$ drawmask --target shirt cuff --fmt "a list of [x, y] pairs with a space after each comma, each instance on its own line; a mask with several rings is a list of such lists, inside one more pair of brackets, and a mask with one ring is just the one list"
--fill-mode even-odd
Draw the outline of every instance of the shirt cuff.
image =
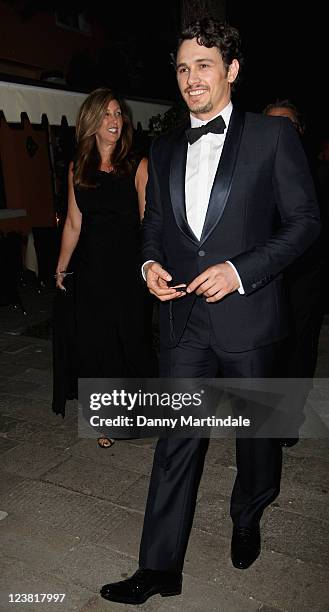
[[148, 261], [144, 262], [141, 268], [141, 271], [144, 281], [146, 281], [145, 269], [144, 269], [146, 265], [146, 264], [154, 262], [156, 260], [146, 260]]
[[242, 295], [245, 294], [245, 291], [242, 284], [241, 279], [237, 270], [233, 264], [229, 261], [224, 262], [227, 263], [232, 267], [235, 272], [239, 282], [238, 292]]

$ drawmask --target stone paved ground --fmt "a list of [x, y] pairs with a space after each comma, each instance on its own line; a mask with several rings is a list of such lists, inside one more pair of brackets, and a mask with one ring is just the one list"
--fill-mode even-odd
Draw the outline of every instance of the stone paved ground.
[[[40, 296], [31, 286], [22, 292], [29, 313], [27, 317], [9, 307], [0, 307], [0, 387], [1, 399], [0, 422], [0, 537], [1, 543], [0, 610], [6, 612], [14, 609], [33, 612], [47, 610], [65, 612], [103, 612], [137, 608], [104, 602], [97, 592], [103, 583], [125, 577], [135, 570], [146, 495], [154, 447], [154, 440], [117, 441], [112, 449], [99, 449], [94, 440], [79, 438], [77, 434], [77, 409], [74, 402], [70, 402], [65, 420], [51, 413], [51, 343], [47, 340], [20, 335], [26, 328], [49, 318], [52, 293], [48, 289]], [[262, 522], [263, 548], [261, 556], [249, 570], [242, 572], [231, 567], [229, 556], [231, 528], [229, 516], [229, 498], [235, 473], [233, 444], [231, 440], [211, 441], [200, 489], [194, 525], [186, 558], [183, 593], [180, 597], [164, 599], [159, 596], [150, 599], [142, 608], [147, 612], [256, 612], [329, 612], [329, 512], [329, 439], [305, 439], [296, 446], [285, 451], [281, 495], [266, 512]], [[66, 593], [64, 603], [9, 603], [9, 593]], [[317, 377], [328, 377], [329, 351], [329, 322], [322, 327]], [[318, 382], [315, 392], [320, 403], [328, 405], [329, 388], [327, 380]]]

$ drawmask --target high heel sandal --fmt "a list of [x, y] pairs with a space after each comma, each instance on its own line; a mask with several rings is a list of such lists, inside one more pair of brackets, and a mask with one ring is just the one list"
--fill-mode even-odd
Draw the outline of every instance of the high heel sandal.
[[97, 442], [100, 448], [110, 448], [115, 442], [115, 440], [110, 438], [105, 437], [107, 436], [102, 436], [97, 439]]

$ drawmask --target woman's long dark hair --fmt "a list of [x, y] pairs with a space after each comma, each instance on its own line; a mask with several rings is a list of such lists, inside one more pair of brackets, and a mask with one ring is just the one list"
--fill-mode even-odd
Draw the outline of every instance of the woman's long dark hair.
[[131, 165], [128, 158], [132, 143], [133, 129], [128, 110], [124, 102], [111, 90], [107, 88], [99, 88], [90, 93], [82, 105], [79, 112], [76, 125], [76, 132], [77, 150], [74, 167], [74, 185], [81, 187], [97, 187], [97, 178], [96, 173], [101, 164], [101, 159], [96, 142], [96, 133], [101, 125], [108, 107], [109, 102], [113, 100], [118, 101], [121, 110], [123, 123], [121, 135], [116, 145], [111, 158], [111, 164], [115, 173], [119, 175], [129, 174], [131, 170]]

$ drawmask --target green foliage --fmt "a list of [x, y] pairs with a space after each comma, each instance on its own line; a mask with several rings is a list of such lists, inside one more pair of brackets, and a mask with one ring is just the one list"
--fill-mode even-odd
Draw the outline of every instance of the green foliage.
[[189, 116], [188, 110], [186, 106], [182, 100], [176, 103], [162, 115], [159, 114], [152, 117], [149, 122], [149, 127], [150, 135], [154, 136], [165, 133], [174, 129], [178, 127], [187, 120], [188, 120]]

